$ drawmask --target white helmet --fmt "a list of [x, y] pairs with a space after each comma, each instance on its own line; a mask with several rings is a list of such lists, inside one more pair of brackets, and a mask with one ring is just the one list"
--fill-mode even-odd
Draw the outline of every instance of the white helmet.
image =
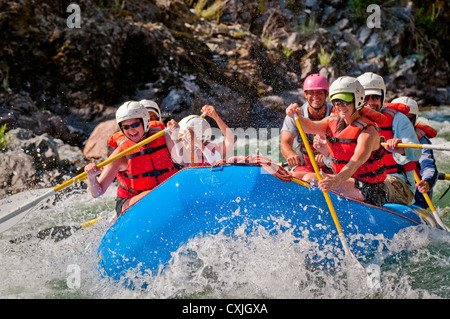
[[352, 77], [346, 76], [342, 76], [333, 82], [330, 87], [330, 99], [334, 95], [340, 93], [352, 93], [354, 97], [355, 105], [355, 110], [360, 110], [364, 105], [364, 98], [365, 96], [363, 87], [357, 79]]
[[207, 120], [197, 115], [191, 115], [184, 118], [179, 122], [180, 128], [179, 134], [183, 134], [187, 129], [192, 129], [196, 135], [197, 136], [201, 136], [202, 143], [203, 142], [210, 141], [212, 132], [211, 127]]
[[408, 106], [410, 110], [409, 113], [417, 116], [419, 115], [419, 110], [417, 102], [411, 98], [403, 96], [401, 97], [399, 97], [391, 101], [391, 103], [400, 103]]
[[372, 72], [366, 72], [357, 78], [364, 88], [365, 92], [365, 95], [381, 95], [382, 97], [382, 102], [384, 102], [384, 98], [386, 95], [386, 86], [384, 81], [382, 77]]
[[145, 99], [138, 101], [148, 110], [146, 111], [150, 111], [154, 113], [158, 116], [158, 120], [161, 121], [161, 112], [159, 107], [158, 104], [153, 101]]
[[120, 127], [120, 123], [126, 120], [137, 118], [141, 118], [143, 125], [145, 133], [149, 130], [149, 116], [148, 112], [143, 105], [136, 101], [127, 101], [119, 107], [116, 113], [116, 122]]

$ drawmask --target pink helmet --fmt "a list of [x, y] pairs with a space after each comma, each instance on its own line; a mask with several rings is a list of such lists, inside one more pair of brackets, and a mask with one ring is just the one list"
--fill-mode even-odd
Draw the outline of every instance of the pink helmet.
[[329, 89], [329, 83], [327, 79], [323, 76], [319, 74], [312, 74], [308, 76], [307, 76], [305, 80], [304, 79], [303, 89], [304, 91], [311, 90], [326, 90], [328, 95]]

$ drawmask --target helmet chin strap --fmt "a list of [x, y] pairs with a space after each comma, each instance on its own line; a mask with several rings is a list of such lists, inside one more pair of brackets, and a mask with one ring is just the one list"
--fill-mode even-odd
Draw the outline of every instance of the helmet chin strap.
[[308, 99], [308, 102], [309, 106], [315, 110], [316, 111], [318, 111], [323, 108], [326, 103], [326, 99], [324, 102], [320, 107], [316, 108], [313, 106], [312, 105]]
[[355, 118], [359, 117], [360, 115], [357, 109], [356, 108], [355, 106], [354, 111], [355, 112], [353, 112], [351, 117], [354, 119]]

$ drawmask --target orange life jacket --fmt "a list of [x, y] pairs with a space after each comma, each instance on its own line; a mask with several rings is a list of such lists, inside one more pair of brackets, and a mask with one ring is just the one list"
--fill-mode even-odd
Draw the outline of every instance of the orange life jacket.
[[[120, 146], [125, 142], [129, 140], [123, 133], [124, 132], [120, 131], [114, 134], [109, 138], [108, 143], [111, 147], [116, 148]], [[150, 134], [155, 133], [157, 133], [163, 129], [165, 129], [165, 126], [163, 122], [157, 121], [152, 121], [150, 122], [149, 123], [149, 130]]]
[[383, 124], [387, 119], [387, 117], [383, 114], [372, 109], [372, 108], [365, 106], [359, 110], [359, 114], [378, 124]]
[[408, 115], [410, 111], [409, 105], [408, 107], [407, 105], [400, 103], [386, 103], [386, 107], [390, 109], [393, 109], [402, 113], [406, 115]]
[[423, 136], [425, 136], [429, 138], [433, 138], [437, 136], [437, 131], [433, 128], [427, 125], [420, 123], [416, 123], [415, 126], [415, 131], [419, 141]]
[[[132, 197], [144, 191], [152, 189], [170, 177], [177, 172], [170, 154], [165, 142], [164, 136], [162, 136], [135, 150], [127, 155], [128, 165], [126, 170], [118, 173], [116, 177], [119, 184], [117, 192], [117, 197], [128, 198]], [[123, 151], [137, 144], [122, 135], [115, 133], [110, 141], [110, 145], [116, 145]], [[151, 121], [150, 128], [148, 136], [151, 136], [153, 132], [161, 131], [165, 128], [164, 123], [157, 121]]]
[[[421, 123], [417, 123], [416, 122], [415, 127], [416, 134], [419, 140], [424, 136], [426, 136], [429, 138], [433, 138], [437, 136], [437, 131], [433, 128], [427, 125]], [[406, 105], [401, 103], [386, 103], [386, 106], [391, 109], [402, 112], [403, 114], [408, 115], [410, 111], [410, 107]]]
[[[416, 123], [415, 126], [415, 131], [419, 142], [421, 138], [425, 136], [429, 138], [433, 138], [437, 136], [437, 131], [433, 128], [427, 125], [420, 123]], [[421, 167], [419, 162], [416, 162], [416, 167], [415, 169], [418, 176], [421, 177]]]
[[[392, 126], [393, 119], [395, 115], [398, 111], [405, 112], [409, 113], [409, 107], [400, 103], [387, 103], [387, 106], [398, 107], [398, 110], [390, 107], [386, 108], [381, 113], [386, 116], [387, 120], [382, 124], [377, 124], [379, 131], [380, 136], [386, 141], [394, 137]], [[417, 162], [411, 161], [404, 165], [398, 164], [393, 157], [393, 153], [387, 152], [384, 158], [384, 162], [386, 166], [386, 174], [401, 173], [414, 170], [416, 168]]]
[[[336, 173], [339, 173], [342, 169], [350, 160], [354, 153], [357, 143], [357, 139], [360, 133], [369, 125], [375, 125], [374, 122], [363, 116], [360, 117], [354, 121], [349, 125], [340, 131], [338, 131], [340, 119], [338, 115], [329, 116], [327, 132], [327, 142], [330, 152], [332, 158], [333, 168]], [[369, 159], [357, 169], [353, 176], [355, 179], [371, 183], [379, 183], [384, 181], [386, 177], [385, 168], [383, 158], [386, 152], [384, 148], [380, 144], [380, 148], [372, 152]]]
[[116, 148], [120, 146], [125, 142], [129, 140], [121, 131], [114, 133], [110, 138], [109, 137], [108, 143], [111, 147]]

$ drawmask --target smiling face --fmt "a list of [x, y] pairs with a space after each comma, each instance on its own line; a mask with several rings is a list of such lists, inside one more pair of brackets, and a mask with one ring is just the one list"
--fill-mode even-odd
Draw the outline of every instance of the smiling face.
[[380, 111], [382, 107], [382, 96], [377, 94], [368, 94], [370, 95], [366, 95], [364, 101], [364, 105], [378, 112], [380, 112]]
[[159, 119], [157, 114], [151, 111], [147, 112], [149, 113], [150, 121], [158, 121]]
[[336, 111], [340, 117], [341, 118], [348, 123], [349, 123], [354, 113], [355, 109], [354, 101], [348, 102], [341, 100], [337, 99], [332, 101], [333, 104]]
[[138, 143], [143, 137], [145, 132], [140, 118], [136, 118], [132, 119], [126, 120], [120, 123], [120, 125], [123, 131], [127, 138], [136, 143]]
[[308, 90], [304, 92], [309, 104], [315, 109], [319, 109], [320, 108], [324, 105], [327, 93], [327, 91], [325, 90]]

